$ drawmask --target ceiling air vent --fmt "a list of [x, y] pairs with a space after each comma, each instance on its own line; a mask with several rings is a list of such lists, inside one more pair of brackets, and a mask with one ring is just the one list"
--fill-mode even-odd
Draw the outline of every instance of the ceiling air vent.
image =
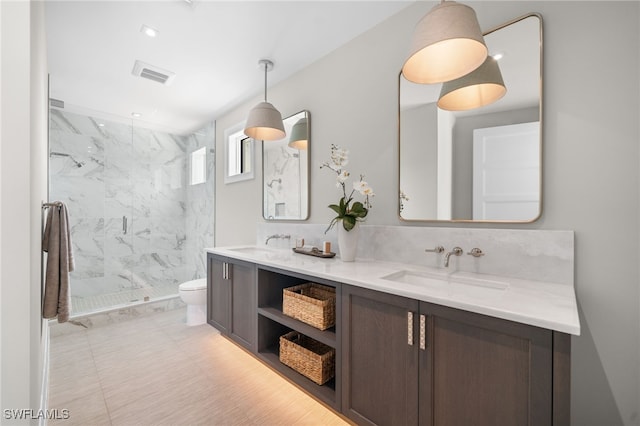
[[165, 70], [156, 66], [145, 63], [139, 60], [136, 60], [132, 72], [133, 75], [148, 79], [165, 85], [169, 85], [175, 77], [175, 73]]

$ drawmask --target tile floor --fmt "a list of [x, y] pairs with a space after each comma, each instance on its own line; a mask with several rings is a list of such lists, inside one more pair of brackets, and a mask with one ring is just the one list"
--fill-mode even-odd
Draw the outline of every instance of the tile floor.
[[214, 328], [208, 325], [189, 327], [185, 325], [185, 309], [178, 309], [109, 325], [80, 330], [74, 333], [51, 337], [50, 368], [49, 409], [69, 410], [69, 418], [65, 420], [50, 420], [49, 425], [96, 425], [346, 425], [343, 420], [219, 334]]

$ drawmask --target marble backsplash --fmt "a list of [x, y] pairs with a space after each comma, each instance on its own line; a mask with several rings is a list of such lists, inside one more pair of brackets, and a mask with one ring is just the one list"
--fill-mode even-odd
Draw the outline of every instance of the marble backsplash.
[[[449, 269], [456, 270], [571, 285], [574, 281], [574, 231], [452, 228], [437, 227], [361, 225], [357, 257], [363, 259], [382, 260], [440, 268], [444, 268], [444, 254], [428, 253], [423, 250], [442, 245], [446, 252], [458, 245], [465, 251], [461, 257], [452, 256]], [[306, 245], [322, 247], [322, 241], [330, 241], [334, 252], [338, 253], [337, 242], [337, 233], [334, 229], [325, 234], [326, 224], [306, 224], [264, 222], [258, 223], [256, 244], [264, 247], [267, 236], [278, 234], [290, 235], [292, 239], [270, 239], [268, 247], [287, 249], [294, 246], [296, 238], [304, 238]], [[466, 254], [474, 247], [482, 249], [484, 256], [476, 258]]]

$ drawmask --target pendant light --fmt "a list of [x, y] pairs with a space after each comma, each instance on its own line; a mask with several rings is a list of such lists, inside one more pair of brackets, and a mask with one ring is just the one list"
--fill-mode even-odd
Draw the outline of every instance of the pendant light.
[[439, 108], [451, 111], [462, 111], [477, 108], [488, 105], [501, 99], [506, 93], [506, 88], [496, 59], [489, 55], [482, 65], [470, 73], [462, 77], [455, 80], [443, 83], [440, 96], [437, 104]]
[[273, 69], [273, 63], [269, 60], [263, 59], [259, 61], [259, 66], [264, 67], [265, 82], [264, 87], [264, 101], [253, 107], [248, 116], [244, 131], [245, 135], [257, 140], [261, 140], [270, 141], [283, 139], [286, 135], [281, 114], [271, 103], [267, 102], [267, 72]]
[[471, 7], [452, 1], [444, 1], [435, 6], [419, 21], [415, 29], [409, 56], [402, 69], [402, 73], [410, 82], [426, 84], [444, 82], [458, 78], [469, 73], [482, 64], [487, 57], [488, 51], [475, 12]]
[[291, 129], [290, 140], [288, 144], [289, 147], [300, 150], [306, 150], [308, 143], [308, 125], [307, 118], [305, 117], [297, 121]]

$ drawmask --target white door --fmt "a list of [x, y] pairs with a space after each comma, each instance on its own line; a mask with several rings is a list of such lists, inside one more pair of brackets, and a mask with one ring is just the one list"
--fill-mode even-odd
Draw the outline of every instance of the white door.
[[539, 122], [533, 122], [474, 130], [473, 143], [473, 220], [531, 220], [539, 216], [540, 208], [540, 149]]

